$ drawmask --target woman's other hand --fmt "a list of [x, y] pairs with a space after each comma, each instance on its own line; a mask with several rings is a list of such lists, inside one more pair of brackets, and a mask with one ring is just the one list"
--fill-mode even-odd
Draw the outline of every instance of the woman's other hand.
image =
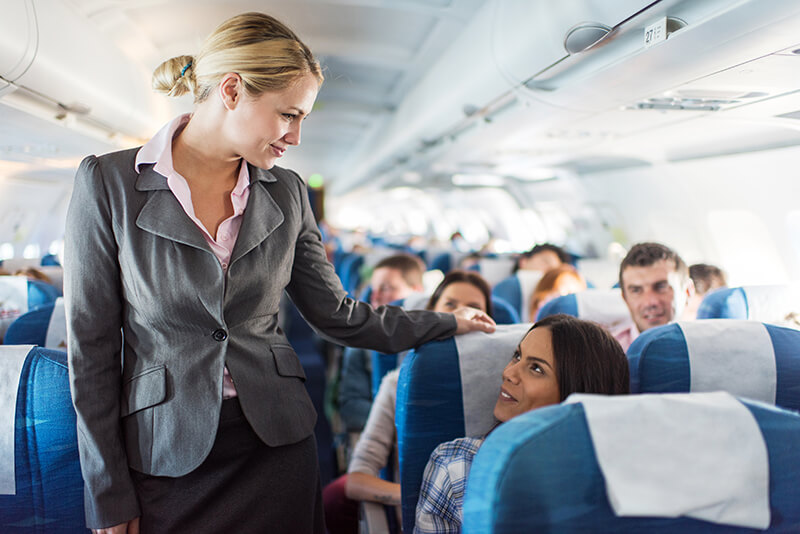
[[494, 320], [485, 313], [477, 309], [468, 307], [462, 307], [457, 309], [453, 312], [457, 321], [457, 327], [456, 334], [462, 334], [474, 331], [481, 331], [491, 333], [495, 331], [496, 324]]
[[138, 517], [130, 521], [110, 527], [101, 529], [92, 529], [92, 534], [139, 534], [139, 519]]

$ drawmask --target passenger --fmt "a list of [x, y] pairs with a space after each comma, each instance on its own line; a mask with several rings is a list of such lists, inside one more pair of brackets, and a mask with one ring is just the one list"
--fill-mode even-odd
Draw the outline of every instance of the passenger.
[[554, 269], [547, 271], [537, 284], [532, 296], [531, 300], [529, 317], [535, 319], [543, 306], [551, 300], [557, 297], [579, 292], [585, 290], [587, 286], [586, 282], [582, 276], [570, 265], [562, 265]]
[[[330, 534], [356, 533], [358, 529], [358, 501], [372, 501], [390, 505], [400, 505], [400, 484], [380, 479], [379, 472], [386, 467], [393, 469], [397, 481], [397, 449], [395, 425], [395, 406], [399, 368], [385, 375], [369, 415], [364, 431], [357, 442], [347, 474], [330, 483], [323, 492], [327, 528]], [[491, 315], [491, 294], [489, 284], [477, 273], [465, 271], [451, 271], [437, 287], [428, 302], [426, 309], [438, 312], [447, 312], [465, 306], [483, 311]], [[395, 461], [390, 465], [391, 458]]]
[[711, 291], [723, 287], [727, 287], [727, 283], [725, 274], [720, 268], [713, 265], [705, 264], [694, 264], [689, 267], [689, 276], [692, 280], [694, 286], [695, 292], [690, 298], [682, 315], [682, 320], [692, 320], [696, 319], [698, 309], [705, 295]]
[[648, 242], [634, 245], [620, 264], [619, 283], [623, 297], [629, 309], [632, 322], [624, 324], [612, 330], [612, 334], [626, 351], [640, 333], [650, 328], [667, 324], [678, 320], [695, 290], [686, 265], [677, 253], [662, 244]]
[[312, 109], [322, 78], [318, 62], [297, 36], [274, 17], [250, 12], [225, 21], [204, 43], [198, 55], [174, 57], [156, 68], [153, 87], [172, 96], [193, 93], [194, 112], [175, 118], [142, 147], [84, 159], [77, 173], [66, 225], [65, 273], [71, 392], [76, 413], [88, 527], [98, 532], [252, 532], [303, 533], [324, 531], [318, 463], [313, 431], [316, 415], [303, 383], [303, 368], [278, 325], [279, 300], [285, 289], [309, 323], [337, 342], [395, 352], [432, 339], [476, 329], [493, 330], [492, 321], [479, 310], [460, 310], [457, 316], [387, 307], [378, 311], [348, 298], [327, 259], [300, 176], [274, 165], [288, 148], [300, 143], [300, 124]]
[[544, 243], [533, 247], [530, 251], [521, 254], [517, 261], [516, 270], [531, 270], [543, 273], [560, 266], [564, 264], [568, 264], [570, 259], [568, 254], [560, 247], [549, 243]]
[[19, 269], [13, 274], [16, 276], [25, 276], [30, 280], [34, 280], [44, 282], [48, 284], [52, 284], [52, 279], [40, 270], [33, 267], [27, 267], [25, 268]]
[[[608, 332], [598, 325], [559, 313], [536, 322], [523, 339], [502, 374], [502, 387], [493, 413], [499, 425], [516, 416], [538, 408], [559, 403], [573, 393], [588, 393], [614, 395], [629, 393], [629, 371], [627, 358], [619, 345]], [[416, 513], [415, 533], [424, 534], [461, 532], [463, 499], [471, 464], [485, 438], [465, 437], [441, 444], [433, 452], [424, 472]]]
[[[372, 402], [371, 356], [367, 350], [355, 348], [346, 348], [343, 354], [338, 391], [339, 412], [347, 432], [360, 432], [366, 422]], [[383, 259], [374, 267], [370, 281], [370, 304], [375, 308], [403, 299], [415, 292], [423, 292], [423, 275], [426, 267], [418, 257], [407, 254], [397, 254]]]

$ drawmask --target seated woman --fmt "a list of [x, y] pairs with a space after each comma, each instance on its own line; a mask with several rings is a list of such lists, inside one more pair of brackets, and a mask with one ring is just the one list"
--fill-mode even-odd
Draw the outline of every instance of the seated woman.
[[587, 285], [583, 277], [570, 265], [565, 264], [547, 271], [538, 282], [533, 292], [530, 302], [530, 315], [531, 321], [538, 317], [538, 313], [545, 304], [556, 297], [579, 292], [586, 289]]
[[[525, 336], [502, 373], [502, 386], [493, 412], [499, 425], [518, 415], [541, 407], [560, 403], [572, 393], [619, 394], [629, 393], [629, 371], [627, 358], [619, 344], [608, 332], [598, 325], [562, 314], [546, 317], [534, 325]], [[433, 451], [425, 470], [416, 511], [416, 524], [414, 532], [419, 534], [460, 532], [464, 493], [471, 464], [484, 439], [465, 437], [441, 444]]]
[[[347, 474], [332, 482], [323, 491], [326, 526], [330, 534], [356, 533], [358, 529], [358, 501], [372, 501], [390, 505], [400, 505], [400, 484], [388, 481], [379, 477], [380, 470], [388, 466], [393, 469], [397, 481], [397, 451], [395, 421], [395, 406], [399, 369], [395, 369], [384, 376], [368, 416], [366, 424], [354, 450]], [[439, 312], [450, 312], [464, 306], [478, 309], [492, 315], [490, 286], [478, 273], [465, 271], [451, 271], [437, 287], [428, 302], [426, 309]], [[391, 457], [393, 465], [389, 466]]]

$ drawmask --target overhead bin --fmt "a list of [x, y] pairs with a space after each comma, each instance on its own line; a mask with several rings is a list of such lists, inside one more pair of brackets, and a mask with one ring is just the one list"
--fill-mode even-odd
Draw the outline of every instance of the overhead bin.
[[149, 86], [149, 73], [123, 54], [91, 21], [67, 7], [64, 2], [53, 0], [4, 0], [0, 22], [0, 95], [4, 103], [41, 116], [56, 118], [74, 126], [82, 124], [110, 135], [116, 133], [139, 138], [147, 138], [155, 132], [165, 113], [157, 113], [163, 107]]

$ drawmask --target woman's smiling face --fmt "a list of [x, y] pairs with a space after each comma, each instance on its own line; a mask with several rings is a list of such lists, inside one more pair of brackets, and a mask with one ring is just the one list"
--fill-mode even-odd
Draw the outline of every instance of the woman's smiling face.
[[550, 329], [546, 327], [539, 327], [530, 331], [520, 344], [509, 363], [505, 368], [502, 375], [502, 387], [494, 411], [494, 416], [501, 422], [505, 422], [514, 417], [531, 410], [560, 402], [560, 395]]

